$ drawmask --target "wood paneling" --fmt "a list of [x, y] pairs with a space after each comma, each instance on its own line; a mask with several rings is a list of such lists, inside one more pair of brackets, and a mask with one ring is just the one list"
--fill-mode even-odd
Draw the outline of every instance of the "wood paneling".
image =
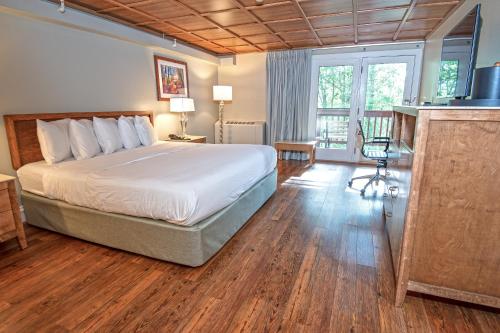
[[327, 0], [318, 0], [316, 1], [304, 1], [300, 3], [304, 11], [308, 17], [317, 16], [329, 14], [348, 12], [352, 11], [352, 0], [339, 0], [335, 1]]
[[391, 246], [400, 247], [401, 254], [397, 267], [396, 304], [401, 305], [408, 290], [500, 308], [500, 253], [498, 245], [500, 238], [500, 188], [497, 175], [500, 162], [500, 151], [496, 143], [500, 138], [500, 110], [464, 108], [450, 109], [419, 109], [402, 107], [396, 109], [394, 123], [394, 137], [405, 143], [414, 153], [410, 181], [405, 182], [410, 186], [407, 211], [398, 213], [398, 219], [404, 218], [404, 230], [401, 242], [391, 240]]
[[[388, 41], [388, 33], [393, 33], [392, 40], [424, 39], [453, 10], [462, 4], [461, 0], [289, 0], [267, 0], [259, 6], [254, 0], [104, 0], [67, 0], [66, 5], [156, 34], [177, 38], [183, 42], [197, 45], [217, 54], [230, 54], [236, 52], [262, 51], [269, 48], [259, 45], [264, 44], [281, 43], [280, 49], [337, 45], [344, 45], [346, 39], [338, 36], [353, 35], [353, 39], [346, 43], [354, 44], [360, 41]], [[244, 41], [245, 45], [239, 45], [238, 50], [219, 44], [218, 39], [237, 38]], [[332, 28], [348, 30], [338, 34], [323, 31]], [[275, 37], [254, 37], [247, 39], [246, 36], [263, 35], [274, 35]], [[376, 23], [383, 23], [388, 25], [375, 28]], [[212, 31], [216, 28], [225, 32]], [[202, 40], [198, 40], [193, 36], [199, 36]], [[296, 36], [303, 33], [301, 39]], [[308, 31], [306, 37], [303, 31]]]
[[495, 332], [500, 331], [500, 314], [491, 309], [416, 295], [409, 296], [403, 308], [393, 306], [394, 284], [389, 245], [382, 218], [381, 184], [378, 195], [364, 199], [356, 192], [346, 191], [346, 184], [354, 173], [372, 173], [372, 167], [325, 163], [317, 163], [310, 167], [295, 161], [279, 161], [278, 191], [226, 245], [221, 251], [204, 266], [191, 268], [160, 261], [113, 249], [32, 227], [26, 229], [31, 246], [20, 252], [13, 240], [0, 245], [0, 322], [3, 331], [10, 332], [322, 332], [385, 332], [389, 333], [458, 332], [462, 333]]
[[[433, 171], [424, 173], [420, 187], [421, 196], [419, 215], [416, 224], [413, 262], [410, 274], [412, 280], [428, 284], [441, 285], [454, 289], [461, 290], [500, 297], [500, 281], [498, 269], [500, 268], [500, 252], [499, 248], [500, 232], [500, 190], [496, 176], [500, 162], [500, 155], [485, 147], [497, 147], [491, 144], [500, 141], [500, 129], [499, 122], [437, 121], [431, 121], [429, 130], [424, 169]], [[448, 232], [461, 227], [463, 232]], [[454, 138], [461, 138], [458, 143]], [[457, 142], [455, 146], [449, 142]]]

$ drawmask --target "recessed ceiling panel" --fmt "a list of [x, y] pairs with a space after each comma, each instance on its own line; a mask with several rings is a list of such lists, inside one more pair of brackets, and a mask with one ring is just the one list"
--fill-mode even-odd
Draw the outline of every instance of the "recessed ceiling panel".
[[[272, 0], [265, 0], [260, 5], [254, 0], [66, 0], [67, 6], [115, 21], [157, 35], [178, 39], [217, 54], [256, 52], [270, 50], [321, 46], [318, 37], [324, 46], [355, 44], [355, 29], [358, 33], [358, 43], [391, 41], [403, 19], [407, 17], [396, 40], [423, 40], [443, 19], [452, 10], [463, 2], [459, 0]], [[59, 0], [48, 0], [58, 4]]]

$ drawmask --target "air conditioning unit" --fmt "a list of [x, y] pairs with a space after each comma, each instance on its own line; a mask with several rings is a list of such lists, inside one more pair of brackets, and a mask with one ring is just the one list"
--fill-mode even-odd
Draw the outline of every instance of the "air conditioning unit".
[[[264, 144], [265, 136], [265, 121], [233, 121], [229, 120], [227, 121], [223, 121], [223, 144]], [[219, 121], [214, 124], [215, 136], [215, 143], [220, 143], [220, 123]]]

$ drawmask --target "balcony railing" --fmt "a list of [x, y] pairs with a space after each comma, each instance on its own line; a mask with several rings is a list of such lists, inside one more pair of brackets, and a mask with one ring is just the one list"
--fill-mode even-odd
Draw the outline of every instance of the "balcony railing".
[[[318, 109], [317, 118], [317, 126], [316, 135], [318, 142], [318, 147], [325, 148], [345, 149], [347, 145], [349, 118], [350, 109]], [[368, 141], [376, 136], [390, 136], [392, 128], [392, 111], [365, 111], [365, 115], [363, 119], [363, 130]]]

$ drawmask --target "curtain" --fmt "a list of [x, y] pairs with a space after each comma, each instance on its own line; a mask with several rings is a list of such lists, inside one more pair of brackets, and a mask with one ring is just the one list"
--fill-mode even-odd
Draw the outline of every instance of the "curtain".
[[[304, 141], [308, 139], [308, 121], [311, 81], [311, 70], [312, 50], [292, 50], [290, 51], [283, 51], [269, 52], [267, 55], [266, 67], [267, 71], [267, 126], [266, 141], [268, 145], [274, 145], [275, 141], [285, 140]], [[283, 155], [283, 159], [306, 159], [307, 155], [303, 153], [290, 153], [288, 152]]]

